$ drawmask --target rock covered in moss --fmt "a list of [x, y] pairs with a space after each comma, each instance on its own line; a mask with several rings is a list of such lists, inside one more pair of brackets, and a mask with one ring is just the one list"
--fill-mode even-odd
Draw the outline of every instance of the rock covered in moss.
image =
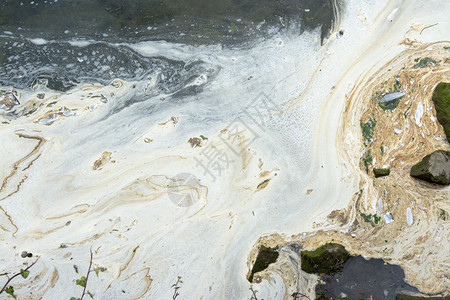
[[301, 269], [306, 272], [311, 274], [312, 273], [321, 274], [319, 273], [332, 274], [342, 272], [343, 267], [345, 263], [350, 257], [350, 255], [346, 249], [342, 245], [334, 243], [328, 243], [312, 251], [301, 251]]
[[432, 98], [436, 111], [436, 115], [439, 122], [443, 127], [448, 140], [450, 143], [450, 83], [442, 82], [437, 85], [437, 86], [433, 94]]
[[373, 137], [374, 131], [374, 127], [375, 127], [377, 122], [376, 119], [374, 119], [370, 118], [366, 123], [364, 123], [361, 121], [360, 120], [360, 124], [362, 135], [365, 141], [369, 142]]
[[253, 278], [254, 274], [263, 270], [267, 268], [270, 264], [275, 262], [277, 259], [279, 255], [278, 251], [272, 248], [266, 247], [262, 244], [261, 247], [257, 256], [256, 260], [254, 264], [249, 278], [249, 282], [253, 282]]
[[442, 185], [450, 185], [450, 151], [438, 150], [427, 155], [418, 163], [411, 168], [410, 176], [411, 176], [425, 181]]
[[390, 173], [390, 169], [378, 168], [373, 168], [373, 170], [375, 178], [383, 177], [384, 176], [388, 176]]
[[427, 57], [420, 59], [420, 61], [412, 67], [415, 68], [424, 68], [430, 65], [433, 66], [434, 66], [438, 63], [436, 61], [428, 57]]

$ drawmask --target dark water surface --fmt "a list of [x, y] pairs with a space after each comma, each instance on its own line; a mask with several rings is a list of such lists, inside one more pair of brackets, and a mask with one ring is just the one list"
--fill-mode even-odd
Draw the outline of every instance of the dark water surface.
[[[0, 84], [17, 88], [33, 88], [40, 84], [57, 91], [66, 91], [83, 82], [97, 82], [105, 84], [116, 78], [135, 81], [156, 77], [157, 85], [155, 92], [169, 94], [194, 94], [201, 91], [202, 87], [191, 87], [188, 92], [182, 88], [203, 74], [207, 74], [210, 80], [218, 71], [218, 67], [209, 65], [199, 59], [190, 59], [186, 61], [172, 60], [161, 56], [145, 57], [132, 50], [126, 43], [164, 40], [192, 45], [205, 44], [220, 44], [225, 47], [246, 47], [281, 31], [298, 36], [306, 30], [319, 28], [324, 39], [337, 21], [338, 7], [333, 0], [220, 0], [88, 0], [36, 0], [32, 1], [4, 0], [0, 6]], [[85, 45], [73, 44], [73, 41], [90, 41]]]
[[344, 266], [342, 273], [331, 276], [328, 275], [322, 276], [322, 280], [326, 283], [316, 286], [316, 292], [328, 298], [339, 299], [339, 298], [358, 299], [396, 299], [396, 294], [407, 293], [419, 293], [418, 289], [410, 285], [405, 282], [405, 274], [401, 266], [388, 264], [381, 259], [371, 259], [367, 260], [360, 256], [356, 256], [349, 259]]
[[24, 35], [52, 39], [62, 37], [68, 38], [72, 37], [114, 41], [159, 40], [175, 41], [192, 44], [226, 43], [231, 44], [244, 42], [250, 37], [269, 35], [286, 28], [298, 27], [299, 32], [321, 27], [322, 37], [326, 36], [336, 21], [337, 9], [334, 0], [180, 0], [46, 0], [23, 1], [17, 0], [3, 0], [0, 9], [0, 27], [1, 31], [19, 32]]
[[125, 46], [115, 46], [107, 43], [97, 42], [81, 47], [73, 45], [67, 42], [52, 42], [43, 45], [35, 44], [26, 39], [14, 38], [3, 40], [3, 53], [8, 57], [6, 62], [1, 69], [2, 73], [0, 84], [7, 85], [12, 85], [18, 88], [34, 87], [39, 84], [43, 84], [52, 90], [67, 91], [81, 82], [90, 82], [108, 84], [115, 78], [135, 80], [149, 79], [152, 75], [159, 78], [157, 89], [153, 89], [153, 93], [173, 93], [181, 89], [184, 85], [204, 72], [213, 75], [217, 72], [202, 61], [195, 61], [187, 62], [172, 60], [162, 57], [145, 57]]

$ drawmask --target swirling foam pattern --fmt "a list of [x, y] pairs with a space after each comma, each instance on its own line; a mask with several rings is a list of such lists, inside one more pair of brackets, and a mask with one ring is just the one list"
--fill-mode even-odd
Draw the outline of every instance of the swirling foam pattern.
[[[254, 286], [260, 297], [266, 299], [288, 299], [293, 292], [299, 291], [313, 298], [316, 276], [301, 273], [294, 247], [285, 246], [287, 242], [299, 242], [309, 249], [332, 239], [342, 242], [353, 253], [386, 258], [405, 267], [408, 281], [427, 292], [439, 292], [449, 287], [449, 230], [443, 221], [436, 221], [440, 210], [449, 211], [449, 188], [439, 189], [416, 183], [406, 175], [411, 164], [433, 149], [450, 147], [437, 137], [443, 136], [429, 99], [435, 83], [449, 78], [448, 47], [450, 4], [446, 1], [346, 1], [339, 28], [345, 35], [333, 33], [322, 45], [319, 30], [296, 35], [281, 32], [251, 48], [236, 50], [213, 45], [196, 47], [160, 42], [115, 45], [90, 41], [58, 42], [10, 38], [9, 54], [19, 47], [24, 51], [3, 64], [2, 90], [13, 90], [19, 103], [1, 111], [0, 142], [0, 271], [15, 272], [25, 260], [19, 256], [24, 249], [40, 257], [26, 281], [18, 280], [14, 287], [20, 299], [58, 299], [81, 295], [81, 288], [73, 281], [86, 273], [89, 263], [89, 249], [93, 251], [95, 267], [102, 267], [98, 277], [91, 273], [87, 289], [98, 299], [169, 299], [173, 293], [171, 286], [181, 275], [180, 299], [242, 299], [251, 297], [247, 277], [259, 245], [280, 246], [280, 259], [259, 275], [262, 282]], [[372, 146], [375, 166], [389, 165], [393, 170], [388, 179], [380, 181], [367, 174], [360, 162], [363, 145], [359, 121], [370, 116], [378, 119]], [[405, 92], [411, 92], [393, 113], [381, 112], [371, 99], [374, 93], [393, 84], [397, 75]], [[390, 209], [396, 221], [374, 228], [364, 223], [356, 231], [351, 227], [358, 211], [377, 211], [379, 197], [383, 212]], [[414, 58], [426, 56], [435, 59], [440, 64], [417, 70], [413, 68]], [[413, 225], [407, 226], [406, 207], [412, 209]], [[409, 142], [413, 137], [423, 142], [421, 149]], [[381, 142], [387, 149], [382, 157], [378, 150]], [[110, 71], [114, 69], [117, 78], [111, 80]], [[409, 106], [410, 115], [402, 115]]]

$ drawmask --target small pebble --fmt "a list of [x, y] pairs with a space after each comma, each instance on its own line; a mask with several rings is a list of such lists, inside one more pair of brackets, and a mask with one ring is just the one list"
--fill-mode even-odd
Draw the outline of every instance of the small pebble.
[[33, 254], [26, 251], [22, 251], [21, 256], [22, 258], [31, 257], [33, 256]]
[[388, 224], [394, 222], [394, 220], [391, 213], [389, 212], [385, 214], [384, 217], [386, 223]]
[[407, 211], [407, 223], [410, 227], [413, 223], [413, 217], [412, 213], [411, 208], [408, 207], [406, 213]]

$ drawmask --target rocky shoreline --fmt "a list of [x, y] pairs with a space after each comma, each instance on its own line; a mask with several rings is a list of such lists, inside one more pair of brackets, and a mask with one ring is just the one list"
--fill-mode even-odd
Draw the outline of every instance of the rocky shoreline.
[[[333, 211], [326, 222], [316, 225], [320, 227], [338, 227], [331, 230], [323, 229], [287, 238], [281, 235], [263, 236], [257, 243], [278, 249], [281, 255], [293, 243], [299, 244], [299, 249], [290, 251], [302, 267], [300, 271], [293, 266], [286, 269], [283, 265], [289, 264], [289, 260], [282, 257], [268, 269], [283, 277], [286, 286], [295, 287], [320, 299], [338, 298], [343, 299], [354, 299], [355, 295], [346, 298], [344, 284], [339, 285], [332, 275], [341, 272], [320, 267], [320, 263], [315, 264], [316, 271], [312, 272], [310, 262], [305, 266], [306, 253], [314, 253], [331, 243], [342, 245], [353, 255], [379, 259], [386, 264], [400, 265], [406, 272], [406, 283], [401, 276], [397, 278], [408, 288], [395, 290], [395, 299], [449, 299], [448, 263], [450, 250], [448, 242], [449, 203], [450, 193], [447, 187], [450, 182], [450, 156], [447, 129], [449, 122], [450, 97], [447, 91], [450, 78], [449, 43], [437, 43], [430, 45], [416, 45], [398, 56], [381, 68], [347, 103], [346, 113], [352, 118], [357, 110], [361, 110], [359, 137], [361, 148], [359, 163], [360, 172], [365, 173], [360, 189], [347, 208]], [[354, 285], [362, 297], [394, 299], [391, 289], [390, 294], [380, 295], [374, 286], [357, 285], [358, 272], [354, 274]], [[388, 107], [379, 101], [390, 93], [399, 93], [400, 98], [390, 97], [396, 102]], [[344, 136], [357, 129], [347, 125], [354, 123], [344, 116]], [[321, 283], [316, 284], [302, 272], [318, 274]], [[335, 266], [339, 257], [338, 253], [327, 258]], [[383, 275], [374, 273], [370, 279], [380, 281]], [[420, 64], [424, 56], [435, 63]], [[255, 274], [259, 279], [268, 278], [268, 273]], [[310, 252], [301, 249], [308, 249], [316, 251]], [[291, 299], [286, 294], [285, 299]]]

